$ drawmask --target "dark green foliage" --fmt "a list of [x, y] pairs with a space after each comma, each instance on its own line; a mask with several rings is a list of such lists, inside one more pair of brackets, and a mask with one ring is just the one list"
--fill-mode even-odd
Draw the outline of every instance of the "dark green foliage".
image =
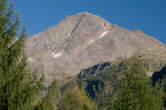
[[133, 57], [127, 62], [125, 68], [119, 81], [119, 83], [117, 97], [112, 98], [110, 102], [107, 107], [108, 110], [112, 109], [113, 110], [161, 110], [162, 108], [162, 92], [158, 86], [157, 86], [154, 88], [153, 88], [150, 80], [146, 75], [144, 70], [141, 64], [141, 62], [137, 57]]
[[166, 91], [166, 66], [162, 68], [159, 72], [155, 72], [152, 77], [151, 79], [152, 79], [153, 86], [155, 86], [159, 81], [159, 85], [162, 89], [163, 87], [164, 95], [163, 99], [164, 101], [164, 108], [166, 108], [166, 93], [165, 95]]
[[[84, 71], [82, 71], [81, 76], [79, 73], [77, 81], [79, 87], [84, 87], [91, 99], [95, 101], [100, 109], [102, 108], [102, 107], [107, 101], [108, 96], [111, 97], [112, 95], [113, 94], [117, 92], [116, 88], [117, 86], [118, 77], [120, 76], [120, 71], [124, 70], [123, 69], [123, 63], [119, 63], [115, 64], [108, 63], [104, 64], [106, 63], [99, 65], [99, 67], [94, 67], [97, 68], [95, 72], [94, 69], [89, 68], [91, 69]], [[110, 92], [108, 94], [108, 91], [112, 91]], [[103, 67], [100, 67], [100, 65], [102, 66]], [[92, 71], [90, 70], [93, 70], [93, 73]], [[107, 65], [105, 66], [102, 65]], [[92, 74], [90, 73], [92, 72]], [[81, 77], [82, 76], [84, 77]]]
[[155, 72], [152, 76], [152, 79], [151, 77], [153, 85], [155, 85], [157, 81], [158, 83], [159, 81], [162, 82], [166, 82], [164, 81], [166, 78], [166, 66], [162, 68], [159, 72]]
[[58, 109], [59, 110], [97, 110], [96, 106], [94, 104], [88, 97], [87, 95], [86, 97], [86, 93], [85, 91], [74, 88], [74, 89], [69, 90], [65, 91], [65, 92], [62, 99], [59, 104]]
[[58, 102], [57, 97], [58, 99], [57, 95], [60, 94], [58, 92], [57, 81], [53, 81], [52, 85], [50, 86], [47, 93], [46, 92], [46, 96], [42, 97], [44, 98], [40, 100], [42, 101], [39, 101], [39, 102], [35, 108], [35, 110], [56, 110], [57, 100]]
[[26, 68], [26, 58], [24, 54], [24, 42], [26, 34], [25, 33], [25, 28], [22, 32], [18, 40], [17, 41], [16, 36], [18, 36], [19, 26], [19, 18], [13, 14], [13, 8], [8, 8], [8, 1], [6, 0], [0, 0], [0, 109], [5, 110], [32, 110], [34, 104], [35, 96], [37, 95], [39, 88], [39, 84], [40, 82], [38, 78], [32, 77], [33, 76]]
[[[82, 71], [78, 76], [77, 83], [79, 87], [85, 87], [86, 90], [91, 99], [95, 101], [100, 109], [104, 109], [108, 107], [108, 110], [113, 109], [113, 104], [115, 107], [115, 101], [121, 92], [119, 91], [120, 87], [129, 88], [135, 86], [136, 90], [135, 89], [130, 91], [130, 88], [128, 94], [132, 94], [137, 91], [141, 91], [134, 95], [139, 98], [138, 99], [130, 102], [134, 103], [133, 105], [143, 99], [140, 98], [143, 98], [149, 101], [145, 101], [145, 105], [143, 104], [141, 105], [146, 106], [152, 104], [153, 104], [153, 106], [149, 106], [153, 109], [155, 105], [156, 106], [156, 110], [160, 107], [162, 106], [162, 102], [163, 92], [161, 86], [160, 88], [161, 84], [153, 88], [150, 78], [145, 74], [147, 69], [144, 66], [142, 61], [137, 57], [133, 57], [129, 59], [123, 59], [114, 63], [109, 63], [105, 68], [99, 69], [101, 68], [95, 66], [93, 67]], [[121, 83], [124, 85], [119, 86], [120, 82], [122, 82], [122, 78], [123, 79], [125, 83]], [[142, 94], [144, 95], [139, 95], [137, 94]], [[120, 81], [119, 83], [119, 79], [121, 79]], [[95, 67], [95, 71], [94, 68], [94, 67]], [[139, 101], [137, 100], [140, 99]]]

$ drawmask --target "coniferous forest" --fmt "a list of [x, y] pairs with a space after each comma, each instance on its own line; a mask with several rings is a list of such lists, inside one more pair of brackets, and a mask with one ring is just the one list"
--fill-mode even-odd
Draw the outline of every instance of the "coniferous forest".
[[8, 3], [8, 0], [0, 0], [0, 110], [166, 110], [166, 78], [164, 74], [166, 74], [164, 65], [159, 71], [154, 73], [155, 74], [151, 77], [146, 76], [147, 68], [147, 61], [146, 63], [140, 59], [138, 55], [134, 55], [130, 58], [122, 59], [114, 63], [110, 63], [108, 68], [103, 70], [93, 70], [94, 67], [90, 68], [90, 72], [85, 71], [80, 74], [71, 80], [64, 83], [55, 78], [49, 85], [45, 84], [46, 80], [44, 74], [38, 74], [28, 69], [27, 57], [24, 51], [25, 47], [25, 41], [27, 37], [26, 32], [26, 28], [20, 28], [21, 26], [19, 15], [16, 14], [14, 10], [14, 6]]

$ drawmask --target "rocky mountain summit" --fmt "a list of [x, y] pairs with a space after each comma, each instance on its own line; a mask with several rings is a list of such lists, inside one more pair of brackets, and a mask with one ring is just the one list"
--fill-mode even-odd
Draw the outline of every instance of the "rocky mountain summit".
[[48, 78], [55, 77], [63, 78], [62, 77], [75, 75], [80, 72], [80, 70], [101, 62], [106, 62], [114, 59], [114, 58], [130, 56], [136, 52], [142, 50], [161, 49], [165, 49], [165, 45], [161, 43], [157, 40], [150, 36], [146, 35], [139, 30], [131, 31], [112, 24], [100, 17], [86, 12], [85, 12], [67, 17], [63, 20], [56, 26], [50, 28], [43, 32], [36, 34], [31, 37], [27, 38], [26, 43], [26, 48], [25, 50], [28, 56], [29, 65], [32, 70], [37, 70], [37, 71], [45, 73]]

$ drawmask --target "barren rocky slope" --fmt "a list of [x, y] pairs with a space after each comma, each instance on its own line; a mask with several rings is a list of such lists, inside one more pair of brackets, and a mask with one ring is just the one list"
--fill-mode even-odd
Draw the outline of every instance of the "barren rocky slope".
[[57, 77], [61, 78], [67, 76], [71, 76], [79, 73], [81, 69], [86, 68], [90, 66], [98, 63], [112, 60], [114, 58], [129, 56], [138, 51], [143, 50], [151, 50], [156, 49], [165, 48], [165, 45], [161, 43], [157, 40], [150, 36], [146, 35], [140, 31], [136, 30], [137, 31], [131, 31], [112, 24], [106, 21], [102, 18], [96, 15], [85, 12], [75, 15], [69, 16], [60, 22], [57, 26], [49, 28], [45, 31], [27, 38], [26, 45], [26, 52], [28, 56], [28, 60], [30, 65], [30, 68], [46, 74], [48, 78]]

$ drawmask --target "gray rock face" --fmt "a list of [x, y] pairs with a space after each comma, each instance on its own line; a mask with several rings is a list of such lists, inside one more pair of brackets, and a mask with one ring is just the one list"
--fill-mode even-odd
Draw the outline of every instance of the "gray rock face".
[[81, 69], [101, 62], [109, 61], [113, 58], [129, 56], [141, 49], [148, 49], [165, 48], [165, 45], [161, 43], [157, 40], [152, 37], [148, 36], [143, 33], [139, 31], [130, 31], [126, 29], [121, 28], [106, 21], [100, 17], [86, 12], [84, 12], [79, 14], [67, 17], [55, 27], [52, 27], [45, 31], [27, 38], [26, 45], [26, 52], [29, 58], [28, 60], [31, 69], [34, 70], [45, 73], [50, 78], [54, 76], [62, 78], [65, 75], [70, 76], [79, 73]]

